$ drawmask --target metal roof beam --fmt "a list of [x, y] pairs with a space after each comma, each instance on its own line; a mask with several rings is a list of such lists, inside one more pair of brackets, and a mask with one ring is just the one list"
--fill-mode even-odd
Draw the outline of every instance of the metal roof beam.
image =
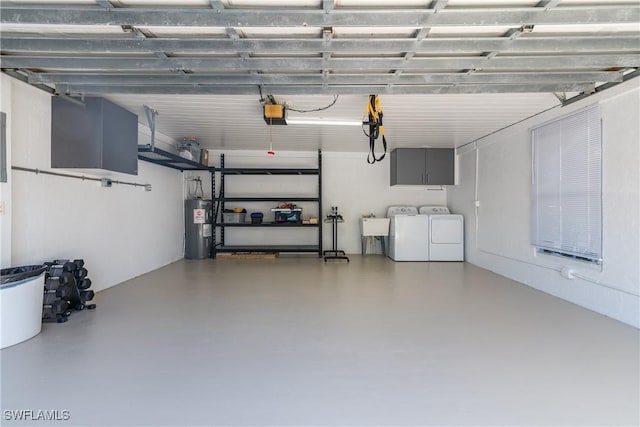
[[[296, 85], [321, 84], [325, 83], [325, 76], [318, 74], [260, 74], [256, 75], [246, 74], [241, 75], [231, 74], [145, 74], [63, 73], [29, 73], [29, 83], [96, 85], [177, 85], [202, 84], [213, 85], [250, 85], [254, 84], [277, 85], [291, 84]], [[515, 84], [607, 82], [621, 82], [624, 74], [620, 71], [607, 71], [605, 72], [559, 72], [481, 73], [468, 74], [460, 73], [435, 73], [403, 74], [393, 83], [402, 85], [445, 84]], [[365, 82], [369, 85], [389, 84], [393, 75], [387, 73], [382, 74], [330, 74], [326, 76], [326, 83], [336, 85], [359, 85]]]
[[[429, 34], [431, 30], [431, 26], [424, 26], [416, 32], [414, 38], [416, 42], [423, 41]], [[430, 8], [436, 13], [440, 10], [445, 8], [448, 4], [448, 0], [433, 0], [430, 5]], [[404, 56], [404, 61], [409, 61], [413, 58], [416, 53], [416, 48], [409, 50], [405, 51]], [[392, 83], [398, 80], [398, 79], [404, 71], [401, 69], [396, 69], [393, 76], [391, 80]]]
[[114, 8], [113, 4], [111, 4], [109, 0], [96, 0], [99, 5], [104, 8], [109, 10]]
[[640, 37], [632, 35], [602, 36], [521, 37], [513, 40], [503, 37], [479, 38], [429, 38], [419, 41], [412, 39], [336, 39], [331, 37], [330, 29], [323, 33], [323, 39], [242, 39], [234, 28], [226, 28], [229, 39], [211, 38], [110, 38], [90, 37], [80, 38], [29, 36], [14, 34], [2, 34], [2, 49], [6, 52], [40, 52], [107, 53], [152, 52], [200, 52], [223, 53], [251, 52], [288, 54], [328, 52], [333, 53], [387, 53], [402, 52], [425, 53], [462, 53], [499, 51], [512, 53], [559, 52], [640, 52]]
[[224, 4], [219, 0], [210, 0], [210, 4], [212, 9], [214, 9], [217, 13], [221, 13], [225, 8]]
[[[435, 0], [431, 2], [430, 9], [436, 13], [446, 7], [448, 3], [448, 0]], [[427, 37], [431, 30], [431, 26], [424, 26], [418, 30], [415, 36], [415, 40], [420, 41]]]
[[548, 9], [556, 7], [560, 2], [560, 0], [542, 0], [535, 6], [538, 7], [539, 7]]
[[[303, 86], [289, 85], [268, 85], [262, 86], [262, 91], [277, 95], [294, 94], [425, 94], [460, 93], [523, 93], [546, 92], [582, 92], [594, 89], [594, 85], [589, 83], [566, 83], [552, 84], [544, 83], [526, 85], [522, 84], [510, 85], [473, 84], [463, 85], [425, 85], [421, 86], [413, 85], [347, 85], [343, 86], [335, 85], [307, 85]], [[171, 85], [147, 86], [116, 86], [68, 85], [58, 85], [56, 89], [59, 93], [88, 95], [116, 93], [123, 94], [195, 94], [199, 95], [210, 94], [258, 94], [258, 89], [256, 85], [236, 86], [200, 85], [179, 86]]]
[[434, 10], [439, 10], [443, 9], [447, 6], [448, 2], [448, 0], [433, 0], [431, 3], [430, 8]]
[[39, 68], [47, 70], [112, 70], [164, 70], [168, 71], [185, 70], [224, 70], [237, 72], [255, 70], [283, 72], [308, 71], [318, 71], [325, 69], [358, 72], [374, 70], [411, 70], [424, 71], [480, 69], [486, 70], [545, 71], [585, 68], [640, 67], [640, 56], [634, 53], [624, 54], [573, 55], [511, 56], [501, 56], [489, 59], [485, 57], [474, 56], [464, 57], [415, 57], [410, 61], [406, 61], [402, 58], [312, 58], [249, 58], [245, 59], [223, 58], [198, 58], [172, 57], [164, 59], [125, 56], [121, 57], [33, 56], [4, 56], [0, 58], [0, 68]]
[[346, 26], [351, 27], [392, 26], [417, 27], [450, 26], [519, 26], [525, 24], [559, 24], [563, 25], [621, 23], [637, 23], [640, 19], [640, 6], [575, 6], [546, 9], [534, 7], [504, 8], [445, 9], [441, 10], [425, 9], [398, 9], [360, 10], [334, 9], [328, 14], [324, 10], [286, 9], [226, 9], [222, 10], [197, 8], [181, 9], [139, 8], [114, 8], [109, 10], [92, 7], [45, 7], [41, 5], [27, 6], [2, 6], [1, 23], [64, 25], [111, 25], [168, 26], [267, 27], [330, 27]]

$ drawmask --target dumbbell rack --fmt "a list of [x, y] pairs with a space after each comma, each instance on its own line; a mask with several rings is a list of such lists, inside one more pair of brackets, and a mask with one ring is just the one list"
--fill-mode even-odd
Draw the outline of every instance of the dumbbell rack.
[[67, 321], [69, 316], [73, 310], [95, 309], [97, 304], [85, 304], [94, 298], [94, 291], [89, 289], [92, 283], [88, 276], [88, 271], [84, 266], [84, 262], [81, 258], [72, 261], [66, 260], [56, 260], [45, 264], [47, 268], [45, 274], [45, 279], [43, 301], [43, 313], [42, 318], [43, 322], [51, 322], [62, 323]]

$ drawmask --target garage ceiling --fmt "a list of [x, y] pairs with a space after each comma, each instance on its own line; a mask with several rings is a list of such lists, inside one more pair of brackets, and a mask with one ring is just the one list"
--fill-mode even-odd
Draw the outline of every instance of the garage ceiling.
[[[289, 107], [289, 116], [320, 120], [360, 121], [369, 94], [380, 94], [391, 147], [457, 147], [532, 115], [561, 104], [567, 98], [594, 91], [636, 76], [640, 61], [640, 6], [636, 0], [284, 0], [112, 0], [42, 1], [0, 1], [1, 66], [4, 72], [57, 94], [72, 96], [104, 96], [136, 113], [146, 123], [143, 104], [158, 110], [157, 129], [174, 138], [195, 134], [206, 148], [241, 149], [266, 149], [270, 129], [262, 118], [262, 104], [269, 94]], [[275, 148], [285, 150], [367, 151], [367, 140], [358, 126], [288, 125], [271, 128]]]

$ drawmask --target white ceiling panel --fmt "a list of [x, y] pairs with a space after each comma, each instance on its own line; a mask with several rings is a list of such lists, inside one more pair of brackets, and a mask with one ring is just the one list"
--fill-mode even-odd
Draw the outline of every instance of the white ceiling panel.
[[0, 27], [3, 33], [15, 33], [34, 34], [56, 36], [65, 36], [92, 35], [125, 36], [120, 26], [96, 25], [53, 25], [41, 24], [19, 23], [3, 23]]
[[415, 27], [347, 27], [345, 28], [335, 28], [333, 31], [333, 36], [337, 38], [407, 38], [412, 36], [419, 28]]
[[322, 4], [322, 0], [222, 0], [221, 2], [230, 8], [266, 8], [289, 7], [295, 7], [314, 8], [318, 7]]
[[319, 36], [322, 32], [322, 28], [318, 27], [301, 27], [288, 28], [281, 27], [254, 27], [248, 28], [236, 27], [235, 29], [243, 38], [274, 38], [291, 37], [295, 38], [304, 37], [310, 38]]
[[210, 2], [206, 0], [110, 0], [111, 4], [117, 7], [150, 7], [148, 6], [157, 7], [206, 7], [210, 5]]
[[447, 8], [458, 8], [481, 7], [534, 7], [541, 1], [537, 0], [449, 0], [447, 3]]
[[435, 27], [430, 29], [429, 35], [435, 37], [498, 37], [502, 36], [513, 27], [501, 26], [474, 26], [470, 27], [452, 26], [444, 26], [440, 27]]
[[[561, 0], [559, 6], [571, 6], [569, 7], [578, 6], [593, 6], [602, 5], [603, 2], [600, 0]], [[637, 0], [608, 0], [606, 4], [617, 5], [637, 5]]]
[[[484, 94], [480, 95], [394, 95], [380, 96], [384, 115], [384, 122], [390, 147], [456, 147], [472, 141], [501, 128], [559, 104], [557, 98], [549, 94]], [[146, 123], [143, 103], [159, 111], [156, 124], [158, 130], [176, 139], [189, 135], [196, 135], [204, 147], [211, 149], [267, 149], [269, 141], [269, 126], [264, 122], [259, 96], [208, 96], [110, 95], [109, 99], [137, 114], [141, 123]], [[314, 150], [319, 148], [329, 151], [368, 151], [368, 141], [360, 127], [307, 125], [271, 126], [275, 150]], [[362, 121], [368, 96], [358, 95], [341, 95], [333, 107], [323, 111], [304, 113], [289, 112], [289, 117], [347, 121]], [[275, 96], [276, 100], [299, 110], [308, 110], [330, 105], [334, 96]]]
[[627, 33], [630, 34], [640, 34], [640, 22], [638, 23], [599, 24], [595, 25], [574, 25], [570, 26], [562, 25], [536, 25], [531, 34], [550, 35], [576, 35], [585, 34], [598, 35], [621, 34]]
[[197, 37], [228, 37], [224, 27], [201, 27], [203, 26], [189, 27], [163, 26], [146, 26], [144, 27], [138, 27], [142, 30], [151, 32], [156, 37], [178, 37], [182, 36]]
[[396, 0], [398, 1], [390, 0], [335, 0], [335, 7], [353, 8], [382, 7], [407, 8], [426, 8], [431, 4], [431, 0]]

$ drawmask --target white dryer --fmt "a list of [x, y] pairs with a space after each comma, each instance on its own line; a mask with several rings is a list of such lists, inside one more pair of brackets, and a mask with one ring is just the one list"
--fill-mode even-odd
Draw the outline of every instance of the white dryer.
[[444, 206], [424, 206], [419, 208], [419, 213], [429, 219], [428, 235], [429, 261], [464, 261], [464, 216], [456, 214], [451, 214], [448, 208]]
[[428, 242], [426, 238], [428, 234], [428, 217], [419, 214], [417, 208], [412, 206], [393, 206], [388, 208], [387, 216], [390, 220], [389, 236], [388, 239], [389, 257], [395, 261], [428, 261]]

